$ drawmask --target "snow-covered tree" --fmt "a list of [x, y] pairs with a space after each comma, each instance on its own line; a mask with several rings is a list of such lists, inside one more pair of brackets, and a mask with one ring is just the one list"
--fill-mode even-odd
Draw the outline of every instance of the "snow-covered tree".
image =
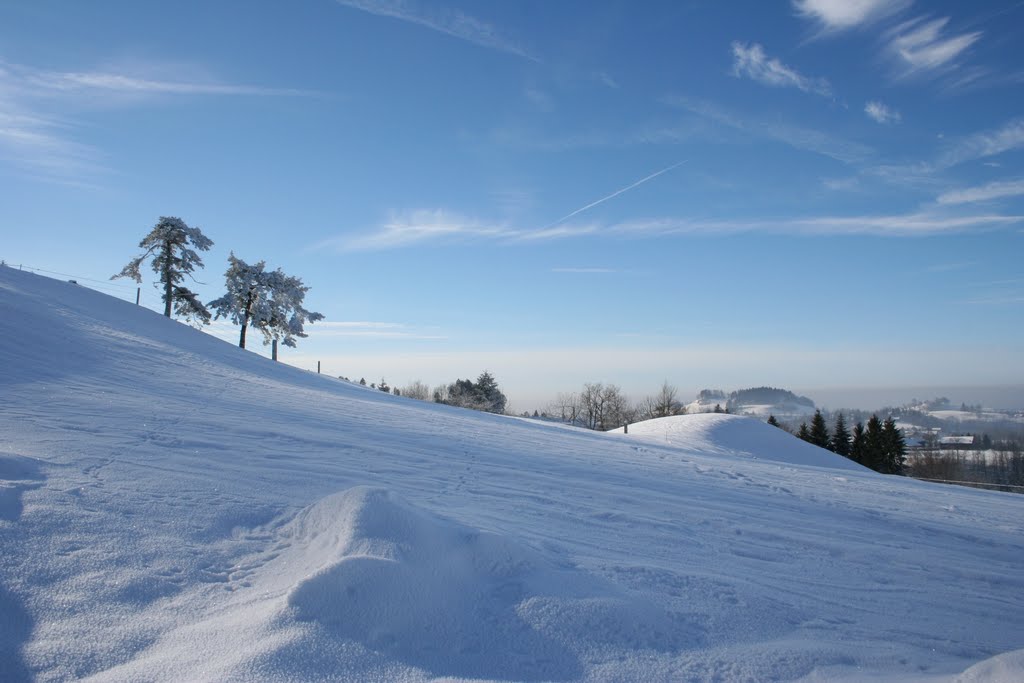
[[208, 304], [218, 319], [224, 316], [240, 326], [239, 347], [245, 348], [248, 327], [252, 327], [263, 332], [265, 344], [279, 341], [287, 346], [295, 347], [295, 339], [308, 336], [304, 331], [304, 324], [324, 319], [322, 314], [306, 310], [302, 305], [305, 293], [309, 290], [298, 277], [285, 275], [280, 269], [268, 272], [265, 261], [249, 264], [230, 253], [229, 267], [225, 274], [227, 293]]
[[190, 275], [198, 267], [203, 267], [202, 260], [197, 252], [209, 250], [214, 243], [203, 234], [198, 227], [191, 227], [178, 217], [160, 217], [158, 224], [138, 243], [144, 252], [133, 259], [118, 273], [110, 278], [130, 277], [138, 283], [142, 281], [140, 269], [144, 260], [151, 259], [151, 266], [163, 287], [164, 315], [171, 318], [172, 307], [176, 314], [205, 324], [210, 322], [210, 313], [193, 292], [181, 284], [186, 275]]

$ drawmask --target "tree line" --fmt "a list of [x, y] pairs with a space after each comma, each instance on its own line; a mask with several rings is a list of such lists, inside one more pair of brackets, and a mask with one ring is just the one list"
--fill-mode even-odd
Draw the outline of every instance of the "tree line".
[[[449, 384], [442, 384], [433, 389], [419, 380], [400, 388], [390, 386], [383, 377], [379, 383], [368, 383], [364, 378], [360, 378], [357, 383], [383, 392], [414, 399], [438, 403], [498, 414], [504, 414], [507, 406], [507, 398], [498, 385], [497, 381], [489, 371], [483, 371], [475, 381], [467, 379], [458, 379]], [[349, 381], [347, 377], [339, 377], [344, 380]]]
[[634, 404], [616, 384], [586, 383], [580, 392], [559, 393], [544, 414], [567, 423], [595, 430], [606, 431], [639, 421], [682, 414], [686, 412], [685, 405], [678, 400], [676, 388], [665, 381], [656, 394], [647, 396]]
[[[904, 474], [907, 450], [905, 440], [894, 419], [890, 416], [883, 423], [875, 413], [865, 424], [858, 421], [851, 432], [847, 427], [842, 411], [837, 414], [831, 432], [820, 409], [816, 411], [809, 427], [806, 422], [801, 424], [797, 434], [798, 438], [847, 458], [878, 472], [888, 474]], [[777, 426], [781, 426], [773, 416], [769, 416], [768, 423]]]
[[142, 283], [141, 266], [148, 260], [163, 289], [164, 315], [171, 318], [173, 313], [199, 325], [209, 324], [212, 319], [226, 318], [240, 326], [239, 347], [245, 348], [248, 328], [255, 328], [263, 334], [265, 345], [273, 344], [273, 359], [277, 360], [277, 343], [295, 348], [297, 338], [305, 338], [304, 325], [322, 320], [324, 315], [306, 309], [303, 305], [305, 295], [309, 290], [298, 277], [286, 275], [281, 269], [269, 270], [263, 260], [250, 264], [230, 254], [225, 279], [226, 294], [205, 304], [184, 284], [186, 275], [195, 280], [192, 273], [204, 264], [198, 252], [209, 250], [213, 243], [198, 227], [191, 227], [178, 217], [160, 217], [155, 226], [139, 243], [142, 253], [132, 259], [113, 279], [127, 277]]

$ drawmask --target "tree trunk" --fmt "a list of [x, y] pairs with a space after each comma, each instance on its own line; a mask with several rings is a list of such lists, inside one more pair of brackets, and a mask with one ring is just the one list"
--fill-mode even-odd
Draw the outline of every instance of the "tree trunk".
[[239, 346], [243, 349], [245, 348], [246, 334], [248, 323], [250, 319], [250, 313], [253, 302], [253, 292], [250, 290], [248, 294], [243, 314], [243, 319], [241, 324], [241, 328]]
[[164, 294], [165, 304], [164, 315], [169, 318], [171, 317], [172, 307], [172, 292], [173, 294], [171, 275], [171, 259], [173, 246], [168, 242], [164, 242], [164, 250], [165, 262], [163, 275], [164, 283]]

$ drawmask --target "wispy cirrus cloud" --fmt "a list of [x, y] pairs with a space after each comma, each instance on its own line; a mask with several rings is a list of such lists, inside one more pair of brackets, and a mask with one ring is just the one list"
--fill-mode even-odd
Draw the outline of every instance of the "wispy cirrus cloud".
[[959, 215], [931, 212], [913, 212], [901, 214], [846, 216], [827, 216], [748, 220], [711, 220], [664, 218], [632, 221], [609, 226], [606, 232], [636, 235], [728, 234], [750, 232], [801, 235], [837, 235], [920, 236], [996, 229], [1024, 223], [1024, 216], [989, 214]]
[[883, 124], [887, 124], [898, 123], [902, 118], [900, 113], [879, 101], [870, 101], [865, 104], [864, 111], [867, 116], [878, 123]]
[[85, 180], [110, 171], [102, 149], [81, 140], [80, 116], [84, 110], [108, 109], [138, 104], [158, 96], [298, 96], [315, 94], [309, 91], [225, 83], [210, 79], [167, 78], [168, 67], [154, 67], [162, 76], [146, 75], [142, 66], [120, 70], [108, 68], [89, 71], [63, 71], [44, 70], [0, 60], [0, 156], [43, 180], [74, 185], [92, 185]]
[[898, 61], [901, 76], [910, 76], [929, 73], [955, 66], [957, 59], [981, 37], [982, 33], [978, 31], [951, 35], [946, 30], [950, 17], [931, 19], [919, 17], [896, 26], [888, 34], [888, 48]]
[[865, 161], [874, 155], [874, 150], [863, 144], [846, 140], [817, 130], [771, 121], [762, 121], [748, 118], [706, 101], [680, 96], [671, 96], [664, 99], [665, 103], [721, 125], [752, 136], [776, 141], [797, 149], [823, 155], [847, 164], [852, 164]]
[[748, 78], [769, 87], [795, 88], [806, 92], [829, 97], [833, 94], [827, 79], [804, 76], [792, 67], [786, 65], [776, 58], [768, 57], [763, 47], [756, 43], [748, 45], [735, 40], [731, 45], [733, 57], [732, 74], [739, 78]]
[[287, 96], [310, 95], [312, 91], [210, 82], [197, 82], [162, 80], [109, 72], [55, 72], [38, 71], [27, 74], [25, 84], [39, 89], [40, 94], [47, 92], [82, 93], [86, 92], [132, 94], [211, 95], [254, 96]]
[[978, 132], [955, 141], [940, 155], [935, 164], [938, 168], [948, 168], [966, 162], [994, 156], [1013, 150], [1024, 147], [1024, 116], [1008, 121], [998, 128]]
[[343, 251], [376, 250], [404, 247], [433, 242], [455, 242], [481, 238], [504, 239], [515, 237], [519, 232], [503, 224], [487, 222], [465, 216], [459, 213], [440, 209], [416, 209], [409, 211], [393, 211], [386, 221], [370, 232], [354, 236], [347, 235], [319, 242], [314, 248], [335, 248]]
[[990, 158], [1007, 152], [1024, 148], [1024, 117], [1009, 120], [997, 128], [977, 132], [963, 137], [943, 140], [943, 147], [933, 159], [912, 164], [900, 165], [880, 165], [865, 169], [865, 172], [892, 183], [914, 186], [939, 190], [944, 183], [938, 178], [941, 172], [969, 162], [982, 161], [986, 166], [999, 167], [999, 162], [989, 161]]
[[946, 192], [940, 195], [936, 200], [938, 204], [960, 204], [980, 202], [1010, 197], [1024, 196], [1024, 179], [1015, 179], [1017, 180], [992, 182], [985, 185]]
[[871, 24], [881, 19], [901, 11], [910, 5], [913, 0], [793, 0], [793, 6], [800, 15], [817, 23], [823, 31], [834, 32], [846, 30]]
[[[566, 224], [553, 228], [525, 228], [490, 224], [485, 221], [461, 218], [451, 212], [409, 211], [408, 216], [433, 216], [432, 220], [425, 222], [409, 220], [397, 231], [393, 219], [365, 235], [339, 237], [313, 245], [314, 249], [333, 248], [344, 251], [395, 249], [432, 243], [439, 244], [471, 240], [486, 240], [506, 244], [521, 244], [595, 236], [630, 239], [693, 235], [728, 235], [746, 233], [759, 233], [814, 236], [870, 235], [892, 237], [906, 237], [988, 231], [1024, 224], [1024, 216], [987, 213], [952, 213], [938, 209], [897, 214], [839, 216], [806, 216], [757, 219], [709, 219], [668, 216], [607, 223]], [[592, 269], [559, 269], [554, 272], [605, 272]], [[442, 229], [438, 229], [439, 216], [445, 216]]]
[[335, 0], [341, 5], [372, 14], [412, 23], [482, 47], [503, 52], [537, 62], [541, 61], [526, 48], [505, 36], [493, 25], [466, 14], [459, 10], [434, 6], [429, 8], [414, 0]]

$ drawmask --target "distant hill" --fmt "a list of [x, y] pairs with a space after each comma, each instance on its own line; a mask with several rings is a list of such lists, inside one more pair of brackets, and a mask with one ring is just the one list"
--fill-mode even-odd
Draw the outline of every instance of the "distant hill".
[[817, 407], [810, 398], [798, 395], [788, 390], [762, 386], [734, 391], [727, 394], [723, 390], [705, 389], [699, 392], [696, 400], [686, 406], [688, 413], [703, 413], [714, 412], [717, 405], [731, 413], [756, 416], [766, 418], [770, 415], [774, 415], [778, 418], [799, 418], [813, 413]]

